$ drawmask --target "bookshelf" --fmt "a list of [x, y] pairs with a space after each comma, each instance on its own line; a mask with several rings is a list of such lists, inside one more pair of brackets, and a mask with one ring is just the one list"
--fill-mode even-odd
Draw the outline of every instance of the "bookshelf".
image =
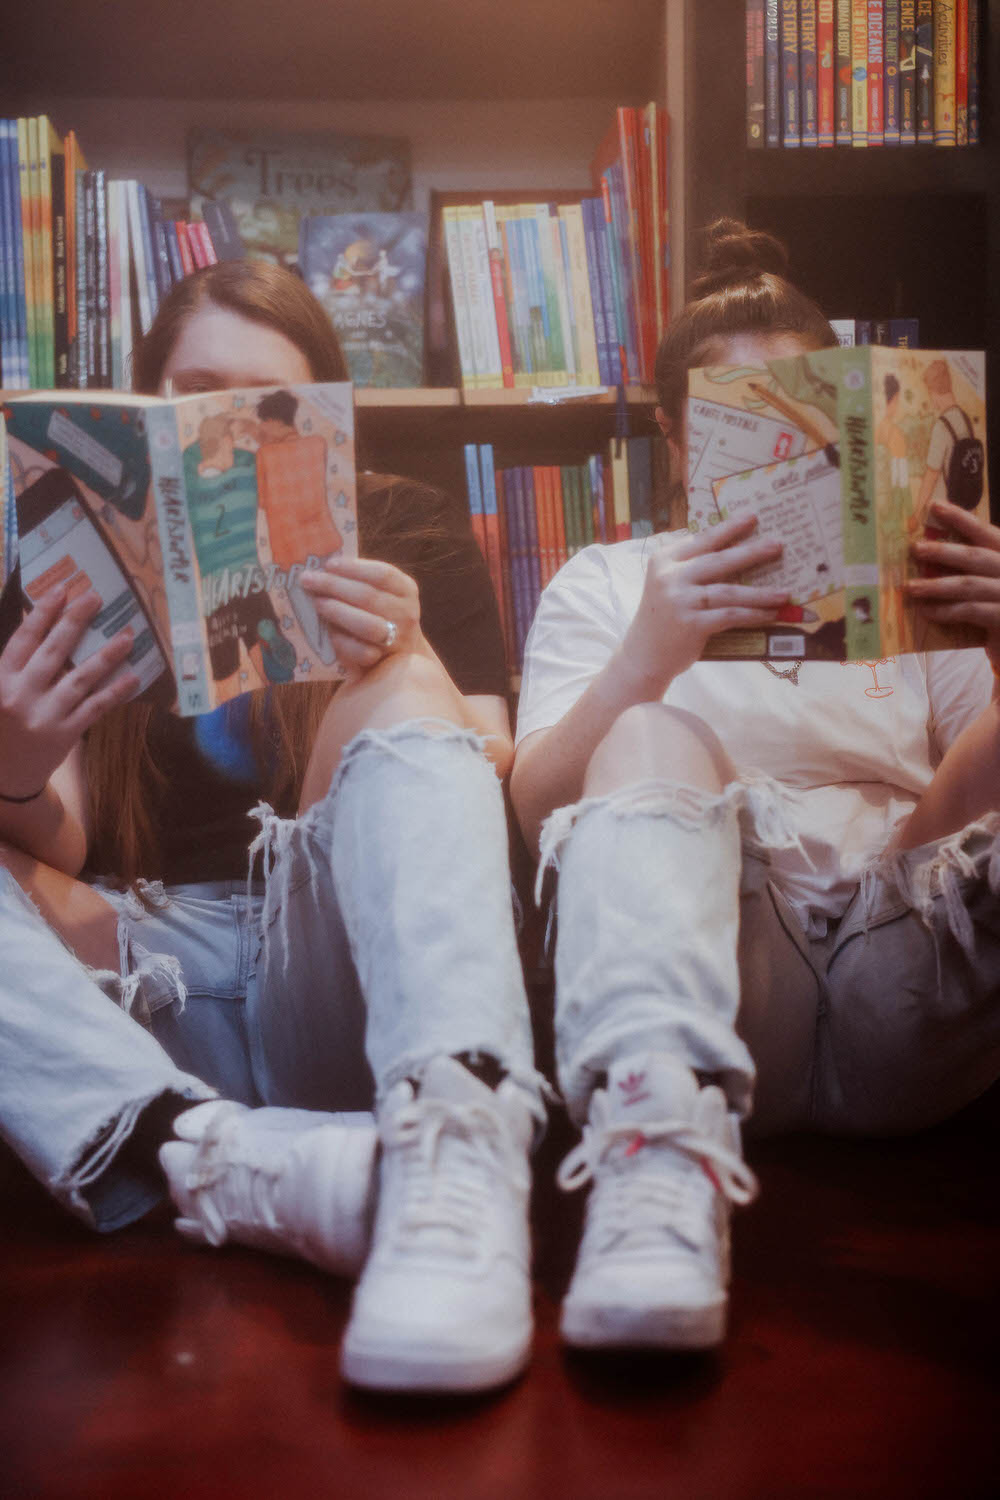
[[996, 273], [1000, 243], [1000, 139], [993, 96], [1000, 73], [1000, 2], [991, 0], [983, 5], [982, 138], [980, 146], [952, 149], [930, 146], [812, 149], [749, 149], [745, 143], [745, 8], [743, 0], [689, 0], [686, 51], [685, 135], [688, 142], [686, 218], [689, 264], [697, 249], [697, 229], [720, 215], [732, 214], [779, 235], [789, 245], [793, 277], [834, 317], [914, 315], [920, 318], [921, 342], [928, 347], [987, 349], [987, 389], [993, 393], [988, 422], [989, 455], [994, 479], [994, 514], [1000, 516], [1000, 282]]

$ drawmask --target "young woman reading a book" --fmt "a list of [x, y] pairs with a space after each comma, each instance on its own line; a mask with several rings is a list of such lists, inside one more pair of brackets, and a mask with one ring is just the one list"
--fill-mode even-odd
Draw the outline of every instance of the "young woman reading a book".
[[[52, 592], [29, 613], [0, 656], [0, 1033], [3, 1134], [35, 1174], [76, 1216], [104, 1231], [131, 1222], [162, 1197], [167, 1178], [186, 1233], [217, 1245], [228, 1237], [301, 1254], [336, 1272], [365, 1267], [344, 1346], [344, 1372], [360, 1384], [472, 1388], [509, 1379], [527, 1359], [531, 1329], [527, 1219], [528, 1147], [542, 1109], [514, 932], [500, 780], [512, 757], [501, 633], [485, 569], [471, 536], [449, 524], [443, 498], [412, 482], [364, 475], [359, 484], [360, 561], [333, 560], [301, 581], [348, 677], [342, 685], [290, 685], [243, 697], [196, 721], [127, 700], [136, 678], [115, 675], [131, 649], [124, 634], [80, 668], [64, 666], [97, 602]], [[135, 357], [135, 388], [163, 394], [347, 378], [328, 318], [296, 276], [261, 262], [236, 260], [197, 273], [171, 291]]]
[[[754, 538], [754, 520], [730, 520], [708, 531], [589, 547], [569, 562], [545, 590], [526, 648], [512, 794], [526, 835], [559, 870], [555, 1032], [560, 1085], [585, 1136], [559, 1173], [564, 1187], [593, 1183], [580, 1254], [563, 1310], [563, 1336], [574, 1345], [709, 1346], [723, 1337], [727, 1302], [729, 1209], [756, 1191], [740, 1150], [739, 1123], [751, 1113], [758, 1128], [894, 1133], [934, 1122], [982, 1092], [1000, 1072], [1000, 711], [990, 660], [1000, 666], [1000, 531], [944, 503], [936, 512], [956, 540], [915, 543], [915, 554], [944, 575], [908, 585], [930, 617], [985, 626], [988, 646], [868, 663], [698, 661], [708, 638], [724, 628], [773, 624], [788, 596], [743, 578], [781, 548]], [[704, 365], [755, 364], [837, 343], [820, 311], [786, 281], [783, 249], [772, 239], [727, 220], [710, 230], [708, 269], [658, 350], [659, 421], [682, 465], [687, 369]]]

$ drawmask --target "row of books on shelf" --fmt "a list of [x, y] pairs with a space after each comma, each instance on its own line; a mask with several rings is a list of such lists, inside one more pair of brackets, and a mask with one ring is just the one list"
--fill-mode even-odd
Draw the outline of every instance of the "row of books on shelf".
[[643, 109], [622, 107], [592, 162], [595, 196], [561, 195], [559, 202], [482, 201], [443, 207], [444, 234], [463, 387], [470, 389], [529, 387], [588, 387], [652, 382], [657, 340], [669, 317], [668, 121], [664, 110], [652, 102]]
[[496, 466], [492, 444], [464, 446], [467, 494], [473, 532], [488, 564], [505, 631], [508, 660], [513, 670], [520, 670], [525, 641], [542, 589], [568, 559], [589, 543], [615, 541], [653, 533], [655, 496], [662, 492], [662, 447], [647, 435], [615, 440], [604, 455], [591, 454], [582, 461], [562, 464], [515, 464]]
[[983, 25], [980, 0], [746, 0], [747, 141], [750, 148], [909, 145], [924, 143], [947, 147], [979, 144], [980, 104]]
[[190, 271], [243, 251], [225, 204], [204, 205], [202, 222], [167, 217], [158, 201], [139, 181], [110, 179], [103, 169], [89, 170], [74, 130], [61, 138], [46, 115], [0, 121], [0, 380], [6, 389], [120, 387], [127, 384], [127, 367], [136, 335], [148, 331], [162, 296]]
[[872, 344], [881, 346], [901, 348], [918, 348], [920, 344], [919, 319], [910, 317], [859, 319], [832, 319], [831, 324], [842, 347]]

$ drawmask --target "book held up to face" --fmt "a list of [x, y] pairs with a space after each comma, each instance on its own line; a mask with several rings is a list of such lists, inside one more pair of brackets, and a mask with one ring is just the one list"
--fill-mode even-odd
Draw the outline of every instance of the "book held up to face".
[[930, 507], [945, 499], [989, 521], [985, 444], [985, 359], [983, 353], [918, 350], [870, 345], [827, 349], [753, 366], [714, 367], [690, 371], [687, 413], [688, 526], [696, 532], [743, 513], [758, 517], [757, 537], [783, 543], [782, 558], [749, 574], [745, 581], [787, 590], [792, 598], [776, 623], [763, 629], [727, 631], [711, 639], [704, 655], [723, 659], [796, 657], [806, 659], [861, 660], [982, 643], [973, 627], [932, 624], [908, 598], [904, 585], [919, 572], [909, 544], [920, 537], [940, 538]]
[[358, 555], [352, 388], [344, 383], [221, 391], [172, 399], [67, 393], [11, 399], [3, 406], [16, 517], [17, 563], [6, 590], [19, 589], [21, 607], [29, 608], [57, 584], [73, 595], [95, 589], [103, 604], [73, 656], [79, 664], [128, 624], [135, 638], [127, 666], [139, 676], [141, 693], [185, 716], [206, 712], [240, 693], [278, 683], [334, 679], [341, 676], [326, 630], [299, 578], [334, 554]]

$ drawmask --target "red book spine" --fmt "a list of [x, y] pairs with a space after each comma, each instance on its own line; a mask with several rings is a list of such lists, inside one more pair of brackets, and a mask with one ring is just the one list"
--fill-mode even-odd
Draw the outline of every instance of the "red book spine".
[[189, 225], [184, 221], [176, 221], [174, 226], [176, 231], [179, 251], [181, 258], [184, 274], [189, 276], [196, 268], [196, 264], [188, 235]]
[[190, 225], [190, 231], [196, 235], [198, 243], [201, 249], [202, 259], [201, 264], [209, 266], [217, 263], [217, 255], [206, 225], [202, 222], [195, 222]]
[[955, 98], [956, 144], [960, 146], [968, 145], [969, 49], [969, 0], [956, 0], [956, 32], [955, 43], [956, 77]]
[[818, 143], [820, 147], [833, 146], [835, 138], [835, 51], [834, 0], [818, 0], [817, 15], [818, 109]]

